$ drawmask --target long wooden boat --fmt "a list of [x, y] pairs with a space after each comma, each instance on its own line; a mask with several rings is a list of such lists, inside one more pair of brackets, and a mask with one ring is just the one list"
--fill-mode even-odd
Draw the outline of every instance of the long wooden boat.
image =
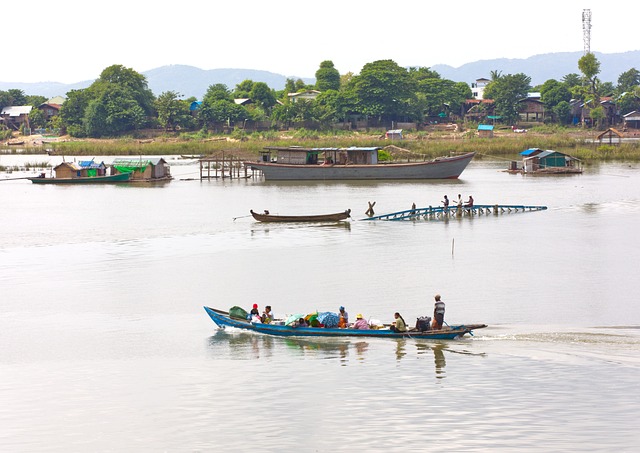
[[405, 332], [395, 332], [387, 328], [366, 330], [337, 328], [298, 327], [276, 324], [253, 323], [246, 320], [232, 317], [227, 312], [205, 306], [204, 309], [214, 322], [221, 328], [230, 327], [276, 336], [317, 337], [367, 337], [390, 338], [407, 338], [445, 340], [459, 338], [475, 330], [487, 327], [486, 324], [453, 325], [439, 330], [420, 331], [412, 330]]
[[27, 178], [33, 183], [38, 184], [93, 184], [108, 183], [125, 182], [129, 181], [131, 174], [129, 173], [121, 173], [121, 174], [102, 176], [67, 178], [61, 178], [53, 177], [49, 178], [45, 177], [31, 177]]
[[261, 222], [334, 222], [344, 220], [350, 217], [351, 210], [347, 209], [346, 211], [337, 213], [317, 215], [295, 216], [290, 216], [272, 215], [267, 212], [260, 214], [250, 210], [250, 212], [254, 219]]
[[[382, 180], [397, 179], [401, 180], [410, 179], [416, 180], [423, 179], [457, 179], [474, 157], [475, 152], [449, 157], [440, 157], [430, 161], [397, 163], [382, 163], [378, 161], [378, 147], [366, 148], [305, 148], [295, 147], [283, 148], [273, 147], [261, 156], [261, 161], [244, 163], [253, 170], [262, 172], [266, 180]], [[271, 150], [277, 151], [277, 158], [273, 162], [271, 158]]]

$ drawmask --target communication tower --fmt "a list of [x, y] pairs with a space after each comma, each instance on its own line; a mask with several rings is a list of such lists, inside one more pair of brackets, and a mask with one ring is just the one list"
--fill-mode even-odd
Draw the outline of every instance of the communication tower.
[[584, 52], [585, 55], [590, 53], [591, 19], [591, 9], [584, 9], [582, 13], [583, 38]]

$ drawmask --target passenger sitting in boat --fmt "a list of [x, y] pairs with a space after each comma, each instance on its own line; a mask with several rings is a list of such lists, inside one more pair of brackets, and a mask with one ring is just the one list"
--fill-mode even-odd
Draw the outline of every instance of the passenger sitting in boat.
[[296, 323], [296, 327], [309, 327], [309, 325], [305, 318], [299, 318], [299, 319]]
[[369, 330], [370, 328], [368, 322], [364, 319], [362, 314], [358, 314], [356, 318], [357, 318], [355, 324], [354, 322], [353, 327], [354, 329], [365, 330]]
[[347, 327], [349, 322], [348, 318], [348, 314], [345, 310], [345, 306], [340, 306], [339, 311], [339, 318], [338, 327], [341, 328], [345, 328]]
[[470, 195], [469, 194], [469, 198], [465, 205], [465, 207], [469, 207], [469, 208], [473, 207], [474, 201], [472, 196]]
[[271, 310], [271, 306], [267, 305], [261, 317], [262, 323], [268, 324], [272, 322], [274, 318], [273, 313]]
[[449, 206], [449, 200], [446, 194], [444, 196], [444, 200], [442, 201], [444, 210], [447, 210]]
[[393, 332], [406, 332], [407, 328], [406, 323], [402, 317], [397, 311], [394, 315], [395, 319], [393, 323], [390, 328]]
[[254, 315], [260, 317], [260, 316], [257, 304], [253, 304], [253, 308], [250, 311], [247, 317], [248, 320], [252, 320], [252, 319]]

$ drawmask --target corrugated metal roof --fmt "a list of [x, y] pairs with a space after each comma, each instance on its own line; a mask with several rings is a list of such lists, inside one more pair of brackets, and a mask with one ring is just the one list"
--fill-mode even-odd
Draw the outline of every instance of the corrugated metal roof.
[[543, 151], [542, 149], [538, 148], [531, 148], [521, 152], [520, 155], [525, 156], [529, 156], [535, 153]]
[[481, 125], [483, 124], [479, 125], [478, 126], [477, 130], [480, 131], [492, 131], [494, 130], [494, 126], [492, 125]]
[[32, 106], [9, 106], [11, 107], [7, 107], [3, 108], [1, 114], [3, 115], [7, 115], [11, 117], [17, 117], [24, 114], [24, 115], [28, 115], [32, 109]]

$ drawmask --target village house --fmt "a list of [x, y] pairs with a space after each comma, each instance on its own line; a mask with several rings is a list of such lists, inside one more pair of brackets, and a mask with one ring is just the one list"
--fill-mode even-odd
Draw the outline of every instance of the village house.
[[527, 98], [523, 99], [518, 102], [519, 106], [519, 112], [520, 118], [526, 122], [544, 122], [546, 115], [544, 103], [542, 102], [540, 93], [535, 92], [533, 93], [528, 93]]
[[0, 120], [8, 129], [20, 130], [23, 126], [29, 128], [29, 114], [32, 110], [32, 106], [10, 106], [8, 107], [4, 107], [0, 113]]
[[322, 92], [315, 90], [306, 90], [306, 91], [294, 93], [288, 93], [287, 95], [290, 102], [293, 103], [303, 100], [306, 101], [312, 101], [316, 99]]
[[484, 91], [486, 87], [491, 81], [485, 78], [479, 78], [473, 83], [471, 83], [472, 94], [474, 99], [483, 99]]
[[640, 130], [640, 112], [635, 110], [631, 112], [623, 115], [623, 126], [625, 131], [629, 131], [635, 133]]

